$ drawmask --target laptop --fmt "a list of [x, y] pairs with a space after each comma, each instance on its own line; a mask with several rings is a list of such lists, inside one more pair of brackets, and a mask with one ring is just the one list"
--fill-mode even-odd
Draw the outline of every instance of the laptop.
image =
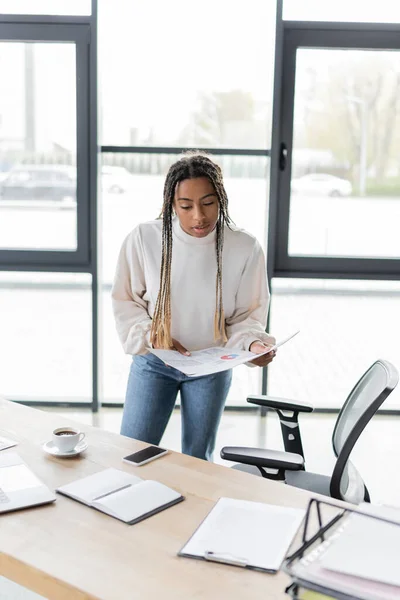
[[56, 497], [36, 476], [24, 462], [17, 453], [13, 452], [2, 453], [0, 455], [0, 514], [33, 506], [54, 502]]

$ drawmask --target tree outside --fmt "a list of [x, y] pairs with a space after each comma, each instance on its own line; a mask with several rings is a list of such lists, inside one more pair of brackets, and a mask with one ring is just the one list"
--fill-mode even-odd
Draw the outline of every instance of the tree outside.
[[398, 53], [385, 51], [323, 50], [298, 50], [295, 107], [295, 127], [294, 146], [297, 150], [304, 148], [311, 150], [330, 151], [332, 155], [331, 173], [348, 178], [352, 182], [354, 192], [378, 195], [400, 194], [400, 127], [398, 114], [400, 107], [400, 59]]

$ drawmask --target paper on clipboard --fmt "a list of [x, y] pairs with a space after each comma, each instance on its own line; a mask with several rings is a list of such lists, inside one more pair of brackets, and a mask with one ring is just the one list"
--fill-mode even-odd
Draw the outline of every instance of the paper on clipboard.
[[166, 350], [152, 349], [151, 352], [165, 363], [189, 376], [200, 376], [220, 372], [248, 362], [275, 350], [287, 342], [300, 332], [296, 332], [277, 343], [265, 352], [260, 354], [256, 354], [252, 352], [223, 347], [213, 347], [202, 350], [192, 352], [189, 357], [173, 350]]
[[238, 566], [259, 569], [271, 572], [277, 572], [305, 515], [305, 509], [300, 509], [266, 504], [258, 502], [225, 498], [220, 498], [208, 515], [178, 554], [180, 556], [203, 559]]

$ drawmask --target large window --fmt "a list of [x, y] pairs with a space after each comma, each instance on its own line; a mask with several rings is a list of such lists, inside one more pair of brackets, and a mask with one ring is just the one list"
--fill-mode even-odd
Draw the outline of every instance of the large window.
[[274, 243], [275, 258], [273, 271], [275, 275], [290, 276], [295, 273], [304, 276], [386, 279], [398, 279], [400, 247], [396, 226], [400, 213], [400, 181], [397, 156], [399, 121], [398, 94], [400, 82], [400, 46], [398, 34], [391, 27], [366, 25], [357, 29], [350, 25], [344, 28], [338, 25], [298, 24], [288, 22], [283, 26], [283, 69], [280, 91], [282, 109], [274, 143], [281, 151], [277, 182], [272, 194], [276, 219], [270, 222], [270, 244]]
[[53, 18], [43, 17], [43, 23], [24, 23], [10, 21], [0, 23], [0, 75], [2, 79], [2, 93], [0, 97], [0, 265], [35, 266], [40, 263], [50, 269], [56, 264], [65, 266], [89, 265], [91, 238], [89, 223], [90, 174], [89, 127], [88, 111], [90, 99], [89, 54], [89, 25], [83, 21], [77, 24], [71, 24], [62, 19], [60, 24], [56, 25]]
[[[269, 329], [281, 336], [299, 328], [301, 332], [294, 341], [279, 350], [278, 359], [268, 370], [268, 390], [271, 394], [311, 402], [318, 409], [339, 409], [357, 378], [378, 358], [387, 359], [398, 367], [397, 338], [399, 334], [396, 315], [400, 272], [400, 245], [396, 225], [400, 216], [400, 184], [397, 155], [399, 120], [398, 92], [400, 67], [398, 25], [328, 23], [331, 19], [367, 20], [374, 10], [363, 5], [363, 14], [358, 14], [354, 3], [286, 2], [280, 42], [282, 74], [277, 84], [274, 120], [275, 125], [271, 163], [271, 194], [268, 254], [273, 296]], [[400, 410], [400, 395], [394, 392], [383, 409]], [[388, 15], [389, 4], [384, 2], [379, 6], [380, 16]], [[299, 22], [307, 19], [327, 22]], [[310, 17], [311, 5], [316, 9]]]
[[0, 349], [1, 379], [1, 393], [8, 398], [28, 401], [58, 403], [68, 402], [89, 404], [92, 400], [91, 309], [91, 276], [86, 274], [45, 273], [23, 272], [13, 273], [3, 272], [0, 276], [0, 324], [1, 338]]
[[[318, 409], [340, 408], [356, 381], [376, 359], [382, 358], [390, 361], [399, 368], [398, 340], [400, 335], [400, 320], [397, 315], [400, 295], [400, 282], [380, 281], [301, 279], [275, 278], [272, 283], [271, 330], [282, 337], [287, 333], [300, 329], [300, 333], [290, 342], [278, 350], [278, 356], [268, 371], [269, 394], [311, 403]], [[382, 409], [400, 409], [400, 389], [395, 389]]]
[[[157, 217], [162, 203], [162, 186], [168, 167], [183, 149], [203, 148], [213, 152], [223, 168], [233, 221], [256, 236], [266, 249], [273, 294], [270, 329], [279, 339], [300, 327], [301, 335], [279, 351], [279, 359], [268, 371], [269, 392], [312, 400], [319, 408], [338, 407], [346, 387], [378, 354], [395, 362], [395, 303], [398, 295], [399, 263], [400, 172], [398, 167], [400, 58], [399, 27], [400, 9], [392, 2], [384, 0], [377, 6], [339, 0], [333, 4], [312, 0], [250, 0], [247, 4], [204, 1], [193, 20], [191, 7], [183, 0], [97, 0], [0, 0], [0, 74], [3, 84], [0, 99], [0, 261], [2, 296], [2, 341], [0, 353], [8, 367], [1, 391], [14, 398], [81, 402], [93, 395], [95, 409], [101, 380], [104, 402], [123, 402], [130, 361], [117, 339], [110, 302], [110, 291], [119, 249], [126, 234], [139, 223]], [[244, 406], [246, 394], [261, 391], [261, 369], [237, 368], [227, 405]], [[17, 378], [26, 360], [25, 350], [32, 359], [25, 378]], [[96, 183], [98, 143], [101, 147], [101, 172]], [[97, 133], [97, 92], [101, 103], [99, 137]], [[393, 393], [390, 403], [396, 409], [400, 400]], [[54, 390], [55, 380], [62, 382], [62, 389]]]
[[102, 145], [252, 148], [269, 148], [271, 127], [275, 14], [275, 0], [249, 0], [245, 6], [241, 3], [227, 3], [204, 0], [198, 10], [185, 0], [149, 0], [145, 2], [138, 0], [99, 0], [99, 52], [102, 113]]
[[[90, 14], [90, 2], [80, 2], [81, 16], [68, 16], [77, 3], [58, 0], [51, 2], [0, 1], [0, 12], [4, 12], [0, 25], [0, 73], [2, 84], [0, 99], [0, 353], [2, 368], [1, 393], [12, 399], [40, 403], [68, 403], [92, 405], [97, 389], [94, 375], [96, 371], [97, 331], [92, 327], [95, 313], [93, 289], [97, 287], [95, 218], [96, 146], [96, 103], [92, 88], [96, 85], [91, 39], [91, 18], [83, 16]], [[33, 3], [37, 14], [48, 13], [40, 16], [17, 14], [31, 10]]]
[[400, 256], [400, 239], [397, 233], [400, 219], [400, 173], [398, 161], [400, 138], [400, 122], [397, 103], [400, 86], [400, 52], [378, 50], [320, 49], [298, 48], [296, 55], [296, 63], [289, 232], [289, 256], [303, 255], [381, 258], [395, 258]]
[[77, 246], [77, 214], [76, 191], [77, 186], [76, 155], [76, 63], [75, 43], [37, 43], [0, 42], [0, 77], [3, 82], [0, 103], [0, 243], [1, 249], [76, 250]]

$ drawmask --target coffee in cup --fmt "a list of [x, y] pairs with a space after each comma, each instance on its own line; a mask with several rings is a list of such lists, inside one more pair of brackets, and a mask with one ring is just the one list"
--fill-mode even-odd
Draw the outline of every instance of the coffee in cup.
[[62, 452], [68, 452], [74, 450], [78, 443], [82, 441], [85, 437], [85, 433], [81, 432], [77, 429], [70, 427], [61, 427], [54, 430], [52, 436], [52, 440], [54, 445]]

